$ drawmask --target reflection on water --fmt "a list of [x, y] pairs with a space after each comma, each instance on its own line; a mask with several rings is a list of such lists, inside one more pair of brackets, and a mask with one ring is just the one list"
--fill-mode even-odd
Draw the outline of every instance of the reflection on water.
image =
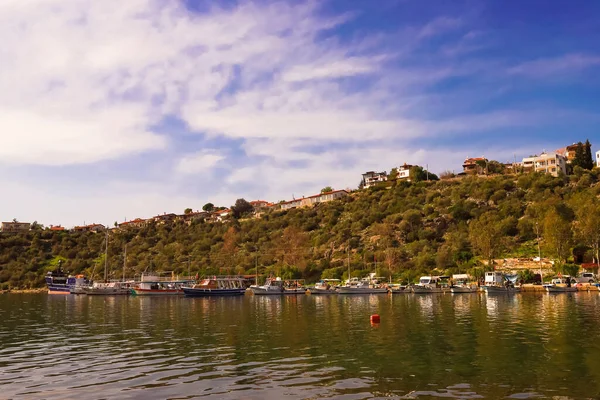
[[[590, 398], [600, 397], [600, 333], [599, 294], [594, 292], [553, 295], [538, 293], [490, 296], [482, 294], [463, 294], [340, 296], [243, 296], [236, 298], [170, 298], [19, 295], [0, 295], [0, 388], [3, 398], [205, 398], [224, 399], [335, 398], [352, 399], [393, 397], [400, 398], [537, 398], [541, 397]], [[382, 323], [372, 326], [368, 317], [377, 312]]]

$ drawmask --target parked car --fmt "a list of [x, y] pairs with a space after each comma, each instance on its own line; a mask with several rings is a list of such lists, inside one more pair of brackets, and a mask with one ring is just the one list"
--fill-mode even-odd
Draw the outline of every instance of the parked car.
[[598, 280], [597, 279], [595, 274], [590, 272], [583, 272], [579, 274], [579, 275], [576, 279], [578, 284], [579, 283], [594, 283]]

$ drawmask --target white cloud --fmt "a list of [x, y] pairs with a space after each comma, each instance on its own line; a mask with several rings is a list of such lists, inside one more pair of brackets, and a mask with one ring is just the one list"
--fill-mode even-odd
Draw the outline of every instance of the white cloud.
[[460, 18], [454, 18], [445, 16], [443, 17], [439, 17], [430, 22], [424, 26], [419, 30], [418, 37], [421, 38], [426, 38], [434, 36], [450, 31], [454, 30], [462, 26], [463, 22]]
[[206, 173], [219, 164], [219, 162], [225, 159], [225, 157], [213, 150], [203, 150], [203, 151], [190, 155], [185, 156], [181, 158], [176, 167], [176, 171], [183, 174], [193, 174]]
[[516, 75], [522, 75], [535, 78], [542, 78], [555, 75], [578, 72], [584, 69], [600, 66], [600, 55], [576, 54], [567, 54], [559, 57], [539, 59], [525, 62], [509, 68], [508, 73]]

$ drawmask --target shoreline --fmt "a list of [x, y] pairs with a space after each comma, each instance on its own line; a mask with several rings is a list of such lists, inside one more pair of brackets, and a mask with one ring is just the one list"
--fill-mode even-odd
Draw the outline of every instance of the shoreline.
[[47, 288], [35, 288], [33, 289], [16, 289], [0, 290], [0, 294], [28, 294], [39, 293], [43, 293], [47, 292]]

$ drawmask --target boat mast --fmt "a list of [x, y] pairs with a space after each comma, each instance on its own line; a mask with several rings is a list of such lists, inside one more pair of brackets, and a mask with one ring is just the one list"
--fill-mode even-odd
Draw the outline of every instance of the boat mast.
[[108, 272], [107, 268], [108, 258], [108, 241], [109, 237], [108, 232], [108, 228], [106, 231], [105, 256], [105, 262], [104, 281], [107, 282], [108, 282]]
[[350, 273], [351, 275], [350, 268], [350, 264], [349, 243], [348, 241], [347, 250], [347, 255], [348, 273], [348, 284], [350, 284], [351, 277]]
[[126, 266], [127, 248], [127, 244], [125, 244], [124, 255], [123, 273], [123, 282], [125, 282], [125, 276]]

